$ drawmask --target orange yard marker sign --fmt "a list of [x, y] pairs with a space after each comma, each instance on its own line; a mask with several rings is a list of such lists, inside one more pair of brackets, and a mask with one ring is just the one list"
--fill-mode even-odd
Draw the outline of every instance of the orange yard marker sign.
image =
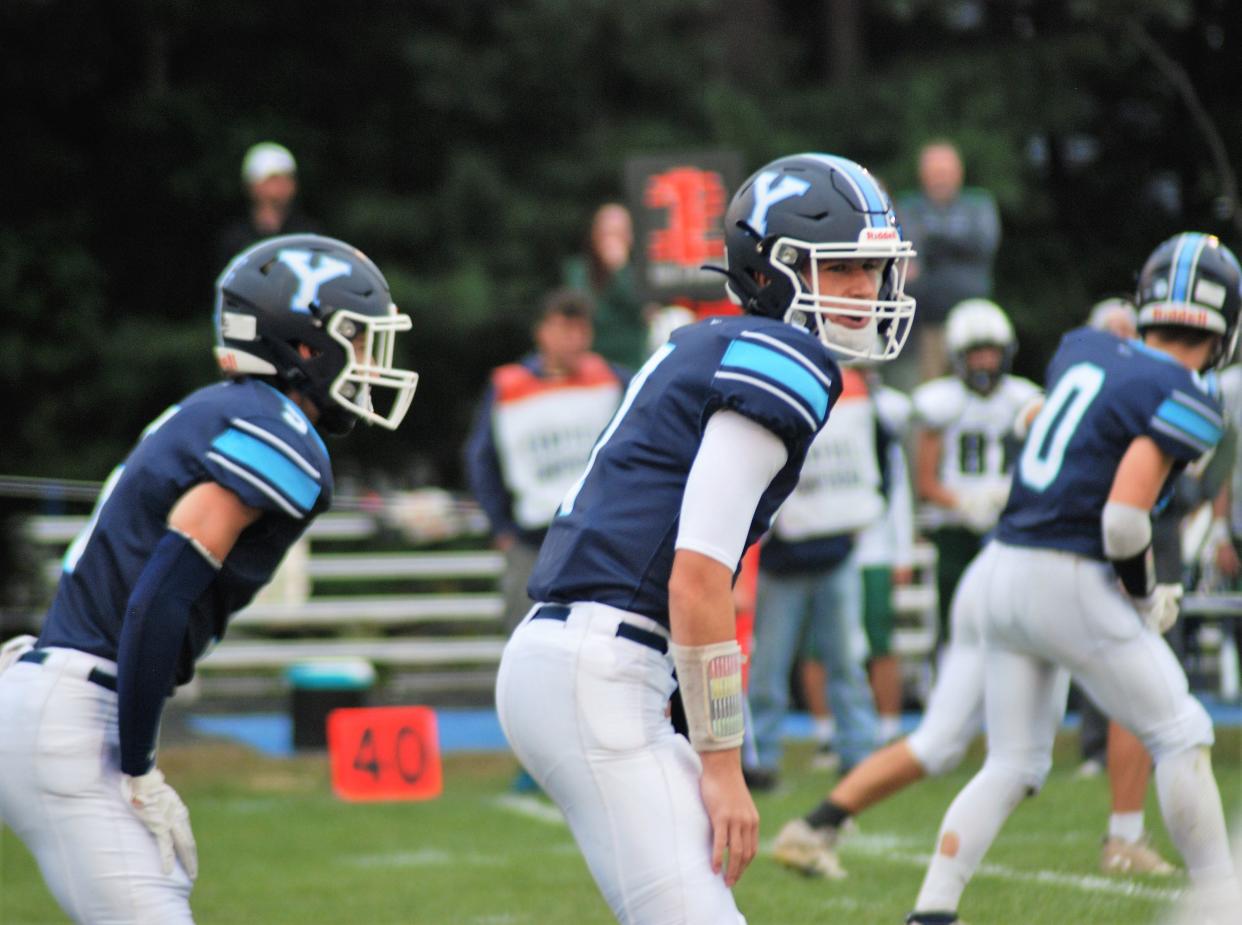
[[431, 800], [442, 793], [442, 773], [435, 713], [430, 707], [337, 708], [329, 714], [327, 723], [328, 745], [334, 791], [339, 798], [350, 801]]

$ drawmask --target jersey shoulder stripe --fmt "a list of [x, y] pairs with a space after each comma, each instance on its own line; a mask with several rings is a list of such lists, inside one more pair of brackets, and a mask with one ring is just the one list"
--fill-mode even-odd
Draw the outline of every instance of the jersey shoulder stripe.
[[[238, 429], [236, 418], [229, 428], [213, 440], [209, 456], [230, 461], [243, 467], [250, 474], [260, 479], [246, 478], [271, 497], [263, 483], [275, 489], [304, 513], [313, 507], [321, 492], [321, 480], [318, 472], [298, 454], [277, 438], [252, 425], [245, 429]], [[237, 471], [235, 467], [222, 462], [232, 471]]]
[[737, 373], [723, 372], [718, 372], [714, 378], [718, 380], [722, 379], [740, 382], [762, 390], [776, 397], [791, 407], [805, 420], [812, 431], [817, 430], [821, 422], [811, 415], [801, 404], [790, 398], [786, 392], [762, 380], [752, 376]]
[[824, 388], [831, 389], [832, 379], [806, 355], [790, 344], [776, 337], [757, 331], [747, 330], [742, 332], [740, 337], [759, 342], [784, 352], [800, 363], [823, 384]]
[[1157, 408], [1150, 423], [1152, 427], [1205, 452], [1219, 443], [1223, 432], [1223, 419], [1210, 408], [1184, 392], [1175, 389]]
[[[792, 399], [805, 406], [813, 416], [812, 426], [817, 427], [824, 419], [828, 409], [830, 392], [822, 374], [793, 351], [779, 350], [753, 339], [745, 340], [740, 338], [730, 343], [720, 362], [722, 372], [717, 372], [716, 377], [738, 379], [759, 385], [798, 408]], [[755, 376], [761, 377], [757, 383]]]
[[207, 452], [206, 458], [228, 472], [251, 485], [269, 499], [278, 507], [291, 517], [302, 520], [306, 516], [266, 482], [243, 467], [232, 462], [215, 452]]
[[261, 440], [265, 441], [284, 454], [305, 473], [316, 481], [321, 481], [320, 471], [290, 444], [271, 432], [262, 428], [251, 422], [235, 417], [230, 420], [231, 426], [239, 429]]

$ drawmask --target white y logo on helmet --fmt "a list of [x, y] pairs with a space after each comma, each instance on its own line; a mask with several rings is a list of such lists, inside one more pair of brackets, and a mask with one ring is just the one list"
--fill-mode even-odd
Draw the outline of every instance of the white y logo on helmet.
[[[352, 271], [351, 265], [344, 261], [322, 254], [316, 255], [306, 250], [282, 249], [277, 256], [279, 261], [289, 267], [299, 280], [299, 288], [290, 301], [290, 307], [294, 312], [309, 313], [311, 304], [317, 301], [319, 288], [325, 283], [336, 278], [349, 275]], [[316, 264], [311, 265], [317, 256]]]
[[786, 199], [805, 195], [812, 185], [807, 181], [787, 175], [781, 177], [780, 182], [773, 187], [773, 182], [779, 174], [775, 171], [765, 171], [756, 178], [753, 186], [754, 204], [747, 222], [761, 236], [766, 234], [767, 215], [772, 206]]

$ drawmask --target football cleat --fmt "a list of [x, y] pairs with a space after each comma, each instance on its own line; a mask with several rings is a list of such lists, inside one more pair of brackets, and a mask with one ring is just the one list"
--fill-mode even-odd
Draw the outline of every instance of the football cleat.
[[1082, 779], [1092, 779], [1097, 778], [1106, 771], [1104, 763], [1099, 759], [1093, 757], [1089, 757], [1080, 764], [1075, 773], [1076, 777]]
[[817, 747], [810, 761], [810, 766], [812, 770], [831, 772], [838, 772], [841, 768], [841, 758], [832, 748], [831, 743], [823, 743]]
[[1165, 876], [1173, 874], [1177, 869], [1163, 858], [1152, 845], [1149, 834], [1144, 834], [1137, 842], [1129, 842], [1121, 838], [1105, 837], [1101, 851], [1100, 866], [1103, 873], [1115, 875], [1146, 874]]
[[774, 844], [773, 855], [778, 863], [808, 876], [830, 879], [843, 879], [848, 875], [841, 865], [835, 849], [840, 835], [839, 829], [833, 828], [814, 829], [803, 818], [798, 817], [785, 824], [779, 833]]

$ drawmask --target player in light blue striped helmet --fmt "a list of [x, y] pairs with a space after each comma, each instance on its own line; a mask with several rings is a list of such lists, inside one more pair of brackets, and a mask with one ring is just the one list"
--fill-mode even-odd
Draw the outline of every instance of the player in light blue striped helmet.
[[[903, 240], [889, 197], [866, 168], [846, 158], [827, 154], [809, 153], [775, 159], [744, 182], [734, 196], [725, 217], [728, 295], [748, 313], [775, 317], [808, 329], [840, 357], [888, 361], [899, 355], [912, 325], [915, 303], [904, 291], [909, 259], [915, 255], [911, 242]], [[877, 298], [826, 295], [820, 291], [822, 276], [846, 261], [863, 261], [878, 277]]]
[[1199, 232], [1183, 232], [1165, 241], [1154, 250], [1140, 272], [1137, 296], [1139, 333], [1155, 328], [1188, 329], [1220, 336], [1218, 346], [1208, 366], [1225, 365], [1233, 355], [1238, 336], [1239, 307], [1242, 302], [1242, 270], [1235, 255], [1215, 236]]

